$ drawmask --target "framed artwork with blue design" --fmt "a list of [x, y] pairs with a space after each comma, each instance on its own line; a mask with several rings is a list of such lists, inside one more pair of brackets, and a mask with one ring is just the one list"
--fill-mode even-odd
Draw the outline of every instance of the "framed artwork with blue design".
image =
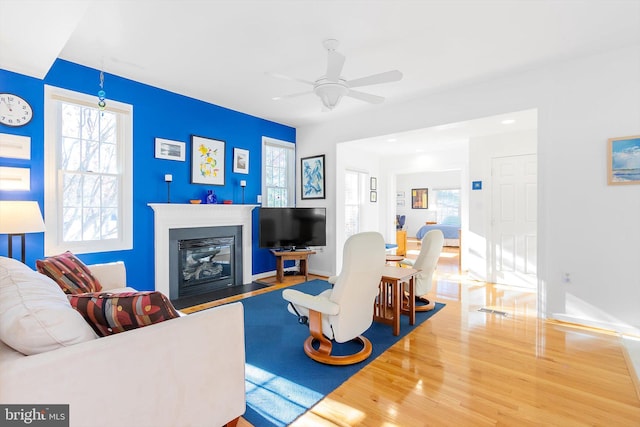
[[634, 136], [612, 138], [608, 140], [608, 185], [616, 185], [640, 184], [640, 135]]
[[301, 199], [325, 199], [325, 155], [317, 155], [317, 156], [302, 158], [301, 161]]

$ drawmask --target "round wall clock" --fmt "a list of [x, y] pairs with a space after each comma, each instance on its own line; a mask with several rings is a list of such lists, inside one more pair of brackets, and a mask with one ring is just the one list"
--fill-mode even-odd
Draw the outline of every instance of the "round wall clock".
[[0, 93], [0, 124], [14, 127], [23, 126], [27, 124], [31, 121], [33, 113], [31, 105], [23, 98], [17, 95], [9, 93]]

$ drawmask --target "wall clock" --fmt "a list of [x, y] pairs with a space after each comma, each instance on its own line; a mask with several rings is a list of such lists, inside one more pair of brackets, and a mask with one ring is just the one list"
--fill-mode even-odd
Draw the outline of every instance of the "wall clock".
[[27, 124], [31, 121], [33, 113], [31, 105], [23, 98], [17, 95], [9, 93], [0, 93], [0, 124], [14, 127], [23, 126]]

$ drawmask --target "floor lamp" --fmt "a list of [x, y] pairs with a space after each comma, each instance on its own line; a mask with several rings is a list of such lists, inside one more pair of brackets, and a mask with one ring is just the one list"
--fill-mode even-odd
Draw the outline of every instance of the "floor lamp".
[[8, 234], [8, 257], [13, 259], [13, 243], [14, 237], [19, 236], [21, 239], [21, 261], [25, 264], [25, 233], [45, 232], [45, 227], [42, 215], [37, 201], [0, 201], [0, 234]]

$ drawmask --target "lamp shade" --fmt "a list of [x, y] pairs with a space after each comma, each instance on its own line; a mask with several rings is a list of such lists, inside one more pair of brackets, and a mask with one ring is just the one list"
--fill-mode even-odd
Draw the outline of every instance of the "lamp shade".
[[0, 201], [0, 234], [16, 234], [42, 232], [45, 231], [45, 226], [39, 206], [36, 201]]

